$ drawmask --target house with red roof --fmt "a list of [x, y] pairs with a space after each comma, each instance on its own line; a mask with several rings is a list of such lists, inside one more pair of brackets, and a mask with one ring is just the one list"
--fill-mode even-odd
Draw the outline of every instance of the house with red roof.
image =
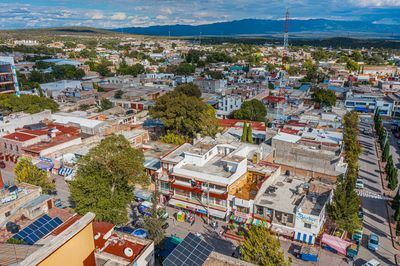
[[54, 123], [36, 123], [38, 124], [27, 125], [22, 128], [16, 129], [15, 133], [7, 134], [0, 138], [0, 167], [5, 168], [10, 171], [20, 156], [25, 156], [33, 158], [48, 157], [61, 150], [72, 146], [81, 144], [82, 142], [79, 128], [71, 126], [66, 126]]

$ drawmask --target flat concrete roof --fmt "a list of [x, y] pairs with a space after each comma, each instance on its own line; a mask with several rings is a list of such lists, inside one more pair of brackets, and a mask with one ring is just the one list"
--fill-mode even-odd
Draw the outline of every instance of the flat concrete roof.
[[302, 186], [305, 182], [305, 180], [299, 179], [292, 177], [288, 176], [280, 175], [271, 186], [267, 187], [265, 191], [259, 191], [260, 195], [256, 199], [255, 204], [261, 206], [265, 207], [282, 212], [294, 214], [295, 212], [295, 208], [299, 205], [301, 200], [304, 196], [304, 194], [297, 194], [297, 187]]

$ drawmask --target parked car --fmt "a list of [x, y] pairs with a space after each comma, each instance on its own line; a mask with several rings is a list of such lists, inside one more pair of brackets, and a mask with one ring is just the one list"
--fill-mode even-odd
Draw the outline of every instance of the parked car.
[[360, 205], [358, 212], [358, 217], [362, 222], [364, 215], [364, 213], [362, 208]]
[[358, 178], [356, 181], [356, 188], [359, 189], [363, 189], [364, 188], [364, 184], [363, 179]]
[[368, 249], [374, 251], [378, 251], [379, 247], [379, 237], [375, 234], [371, 234], [368, 239]]
[[363, 266], [379, 266], [381, 265], [380, 262], [374, 259], [370, 260], [362, 265]]

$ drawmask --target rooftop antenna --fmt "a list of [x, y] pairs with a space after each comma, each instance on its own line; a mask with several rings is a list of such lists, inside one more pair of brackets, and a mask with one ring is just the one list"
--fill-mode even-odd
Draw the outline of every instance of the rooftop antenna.
[[282, 67], [283, 69], [286, 61], [286, 57], [288, 52], [288, 39], [289, 21], [289, 11], [287, 7], [285, 15], [284, 33], [284, 39], [282, 59]]

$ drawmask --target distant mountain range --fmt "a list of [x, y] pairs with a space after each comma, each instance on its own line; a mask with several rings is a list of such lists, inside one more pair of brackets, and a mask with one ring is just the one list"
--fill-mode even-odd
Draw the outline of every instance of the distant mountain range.
[[[273, 36], [277, 34], [282, 34], [284, 27], [284, 20], [279, 20], [245, 19], [227, 22], [222, 22], [195, 26], [189, 25], [169, 25], [142, 27], [134, 27], [113, 29], [114, 31], [133, 34], [161, 36], [196, 36], [200, 35], [207, 36], [231, 36], [244, 35]], [[316, 37], [325, 36], [343, 36], [347, 34], [352, 34], [360, 36], [391, 36], [400, 32], [400, 25], [396, 25], [378, 24], [373, 22], [363, 21], [348, 21], [320, 19], [311, 19], [307, 20], [289, 20], [289, 31], [291, 35]]]

